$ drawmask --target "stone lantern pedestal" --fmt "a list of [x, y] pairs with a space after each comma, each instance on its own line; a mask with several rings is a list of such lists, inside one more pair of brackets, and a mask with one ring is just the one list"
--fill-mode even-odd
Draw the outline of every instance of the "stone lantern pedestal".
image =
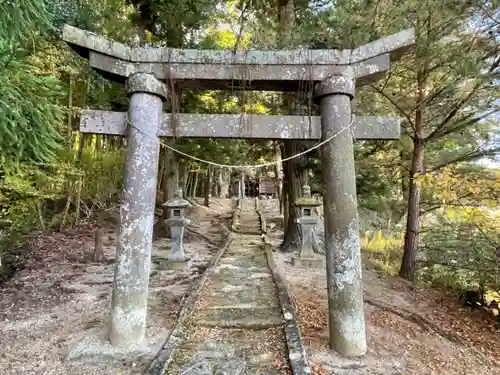
[[313, 214], [315, 208], [323, 204], [311, 196], [310, 186], [306, 185], [303, 188], [303, 196], [296, 201], [294, 204], [300, 208], [300, 216], [296, 221], [301, 230], [301, 245], [300, 252], [298, 257], [292, 257], [292, 264], [295, 266], [307, 268], [324, 268], [324, 261], [313, 252], [313, 236], [315, 227], [319, 221], [319, 217]]
[[166, 225], [169, 225], [171, 229], [171, 250], [167, 258], [167, 264], [172, 268], [184, 267], [186, 263], [191, 259], [185, 255], [183, 240], [185, 227], [190, 224], [190, 220], [184, 217], [184, 210], [192, 205], [182, 197], [183, 193], [181, 187], [175, 190], [174, 198], [166, 202], [163, 206], [167, 207], [170, 211], [170, 217], [165, 220]]

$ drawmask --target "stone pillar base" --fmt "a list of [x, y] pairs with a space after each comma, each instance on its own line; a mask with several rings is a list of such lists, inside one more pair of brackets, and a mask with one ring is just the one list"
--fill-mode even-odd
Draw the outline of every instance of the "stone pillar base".
[[292, 257], [291, 261], [292, 265], [300, 268], [304, 268], [321, 269], [325, 267], [323, 259], [319, 258], [315, 258], [311, 257], [311, 258]]
[[191, 258], [186, 257], [183, 259], [168, 259], [164, 261], [162, 265], [164, 269], [175, 270], [180, 270], [189, 268], [190, 260]]

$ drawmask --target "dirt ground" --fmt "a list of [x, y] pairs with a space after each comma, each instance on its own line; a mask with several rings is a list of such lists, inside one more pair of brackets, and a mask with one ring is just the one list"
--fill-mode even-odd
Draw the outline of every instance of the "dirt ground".
[[[93, 263], [88, 260], [93, 244], [94, 228], [92, 223], [64, 233], [43, 234], [33, 239], [32, 250], [25, 268], [0, 287], [0, 375], [38, 374], [45, 375], [127, 375], [140, 374], [160, 347], [176, 319], [177, 314], [193, 280], [201, 274], [214, 254], [221, 239], [220, 220], [229, 220], [230, 200], [214, 200], [211, 209], [197, 206], [188, 213], [194, 222], [186, 241], [186, 250], [192, 261], [189, 270], [172, 271], [162, 267], [170, 241], [162, 239], [155, 242], [153, 252], [153, 270], [150, 286], [147, 344], [135, 353], [116, 353], [105, 341], [110, 302], [117, 229], [112, 223], [107, 228], [104, 263]], [[274, 256], [281, 273], [287, 281], [298, 309], [299, 320], [314, 374], [368, 375], [500, 374], [500, 332], [493, 329], [487, 317], [459, 307], [456, 297], [435, 290], [419, 289], [397, 278], [383, 276], [371, 271], [364, 271], [365, 308], [369, 351], [364, 360], [356, 362], [341, 359], [328, 349], [326, 282], [324, 270], [304, 270], [290, 265], [291, 255], [275, 252]], [[267, 201], [260, 206], [265, 209], [268, 219], [277, 216], [277, 202]], [[270, 238], [274, 245], [280, 244], [283, 233], [276, 224], [271, 231]]]
[[[291, 255], [276, 251], [273, 256], [281, 274], [287, 282], [298, 310], [298, 316], [309, 359], [314, 374], [371, 375], [425, 375], [500, 374], [500, 332], [491, 327], [491, 319], [482, 314], [472, 313], [458, 304], [457, 298], [437, 290], [419, 289], [399, 278], [383, 276], [365, 269], [363, 276], [367, 338], [369, 351], [363, 361], [351, 361], [340, 358], [328, 349], [327, 295], [325, 270], [299, 269], [290, 264]], [[271, 223], [279, 222], [279, 211], [275, 201], [265, 201], [260, 205]], [[278, 224], [269, 235], [272, 244], [277, 247], [281, 242], [283, 234]]]
[[187, 234], [185, 244], [187, 255], [192, 258], [189, 268], [184, 270], [169, 270], [163, 265], [171, 241], [161, 238], [153, 244], [152, 269], [148, 314], [147, 343], [134, 353], [120, 353], [112, 350], [105, 340], [112, 285], [117, 234], [116, 224], [110, 223], [106, 229], [104, 254], [105, 260], [100, 263], [91, 263], [89, 255], [94, 245], [94, 226], [90, 223], [64, 233], [51, 233], [38, 236], [32, 240], [32, 251], [24, 268], [0, 288], [0, 374], [5, 375], [35, 374], [40, 375], [125, 375], [140, 374], [162, 345], [177, 316], [183, 300], [189, 292], [192, 281], [202, 274], [215, 253], [222, 239], [220, 223], [228, 220], [232, 202], [228, 200], [212, 199], [211, 209], [197, 206], [189, 210], [188, 215], [192, 221], [191, 232]]

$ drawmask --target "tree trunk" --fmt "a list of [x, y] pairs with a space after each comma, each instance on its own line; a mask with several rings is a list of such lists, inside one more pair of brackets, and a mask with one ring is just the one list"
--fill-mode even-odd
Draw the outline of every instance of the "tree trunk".
[[207, 166], [204, 193], [204, 205], [209, 208], [210, 204], [211, 189], [212, 181], [212, 169], [210, 165]]
[[[285, 237], [281, 249], [284, 251], [294, 251], [300, 242], [300, 235], [298, 227], [295, 221], [298, 215], [298, 211], [294, 204], [300, 193], [302, 185], [307, 181], [307, 169], [300, 169], [299, 164], [307, 165], [307, 154], [299, 159], [297, 158], [287, 161], [284, 166], [284, 181], [283, 192], [286, 198], [286, 202], [284, 202], [284, 223]], [[296, 18], [294, 4], [293, 0], [281, 0], [278, 2], [279, 10], [280, 38], [279, 47], [283, 49], [291, 46]], [[284, 156], [289, 157], [298, 153], [300, 142], [296, 140], [284, 140]], [[283, 102], [289, 115], [295, 111], [292, 108], [296, 98], [293, 94], [283, 94]]]
[[[161, 177], [161, 182], [162, 196], [163, 204], [172, 199], [173, 199], [175, 190], [178, 185], [178, 177], [179, 171], [178, 158], [174, 151], [164, 147], [162, 158], [160, 165]], [[155, 240], [162, 237], [170, 237], [170, 227], [165, 224], [165, 220], [169, 218], [170, 210], [163, 206], [162, 216], [155, 225], [153, 231], [153, 236]]]
[[[192, 174], [189, 170], [186, 170], [184, 174], [184, 182], [185, 180], [184, 187], [184, 192], [186, 196], [190, 196]], [[187, 167], [185, 168], [187, 169]]]
[[221, 168], [217, 168], [214, 172], [214, 177], [213, 190], [212, 194], [217, 197], [222, 198], [222, 194], [223, 176], [223, 171]]
[[407, 220], [403, 256], [401, 267], [399, 272], [399, 276], [409, 280], [413, 280], [415, 275], [416, 260], [420, 236], [420, 208], [421, 190], [420, 183], [416, 180], [416, 176], [425, 174], [424, 165], [424, 159], [425, 135], [424, 130], [425, 124], [424, 115], [426, 95], [426, 82], [428, 74], [428, 63], [426, 60], [417, 72], [417, 80], [418, 88], [417, 103], [415, 115], [415, 135], [413, 139], [413, 154], [409, 179], [408, 208]]
[[275, 174], [276, 194], [276, 198], [278, 199], [280, 211], [280, 214], [283, 214], [282, 186], [283, 183], [282, 178], [282, 174], [281, 151], [281, 147], [279, 143], [276, 145], [275, 152], [276, 163], [275, 166]]
[[[174, 194], [179, 185], [179, 157], [177, 153], [168, 147], [164, 147], [163, 160], [163, 168], [161, 176], [162, 182], [163, 201], [166, 202], [174, 198]], [[182, 92], [177, 90], [172, 84], [170, 99], [171, 103], [171, 107], [170, 111], [174, 114], [179, 112], [179, 105]], [[174, 135], [174, 139], [166, 140], [166, 144], [174, 148], [176, 147], [176, 122], [172, 121]], [[171, 211], [164, 206], [161, 219], [161, 223], [164, 223], [169, 217]], [[171, 235], [169, 226], [163, 225], [164, 232], [166, 237], [170, 237]]]
[[[164, 202], [165, 202], [173, 198], [175, 190], [178, 186], [179, 172], [178, 158], [175, 152], [165, 147], [164, 154], [164, 168], [162, 177], [163, 181], [163, 198]], [[163, 211], [163, 218], [167, 219], [170, 211], [165, 208]]]
[[[184, 177], [185, 181], [185, 192], [186, 196], [191, 196], [191, 193], [193, 181], [193, 172], [189, 170], [186, 170]], [[186, 169], [188, 168], [187, 166]]]
[[[68, 146], [69, 156], [72, 161], [73, 159], [73, 149], [72, 126], [72, 122], [73, 112], [72, 108], [73, 98], [73, 77], [71, 73], [69, 76], [69, 82], [68, 105], [68, 120], [67, 118]], [[59, 229], [59, 231], [63, 231], [69, 211], [72, 199], [73, 181], [66, 181], [66, 184], [68, 192], [66, 203]]]
[[103, 151], [102, 145], [103, 139], [103, 135], [96, 135], [95, 149], [95, 153], [98, 155], [99, 154]]
[[[302, 195], [302, 186], [307, 183], [307, 159], [306, 155], [304, 155], [285, 162], [286, 177], [288, 182], [287, 187], [287, 205], [288, 207], [286, 221], [284, 221], [285, 237], [281, 247], [283, 251], [294, 251], [298, 249], [300, 242], [301, 234], [296, 220], [298, 217], [299, 211], [295, 204], [296, 199]], [[300, 142], [296, 140], [293, 140], [285, 144], [285, 156], [287, 157], [298, 154], [300, 151]]]
[[83, 182], [82, 177], [78, 177], [78, 182], [77, 180], [75, 184], [76, 186], [75, 208], [75, 225], [79, 225], [80, 215], [81, 195]]
[[279, 43], [281, 48], [289, 46], [292, 42], [293, 32], [295, 28], [295, 19], [296, 21], [294, 2], [293, 0], [279, 0], [278, 3], [279, 10], [278, 17], [279, 21], [280, 39]]
[[188, 194], [189, 173], [188, 166], [185, 162], [182, 166], [179, 179], [181, 182], [184, 194]]
[[241, 199], [245, 198], [245, 181], [246, 179], [245, 172], [240, 172], [240, 187], [239, 198]]
[[86, 134], [84, 133], [79, 133], [79, 141], [77, 153], [77, 165], [80, 165], [82, 161], [85, 144], [86, 138]]
[[59, 228], [59, 232], [63, 231], [66, 224], [67, 217], [69, 213], [70, 206], [73, 198], [73, 192], [72, 188], [74, 184], [70, 183], [69, 191], [68, 194], [65, 207], [62, 216], [61, 222]]
[[[289, 199], [289, 189], [288, 187], [289, 183], [289, 179], [288, 174], [285, 170], [283, 182], [282, 196], [283, 214], [283, 222], [284, 230], [286, 230], [286, 224], [288, 223], [289, 217], [289, 207], [290, 207], [288, 203]], [[285, 231], [285, 235], [286, 237], [286, 233]], [[286, 169], [286, 164], [285, 167]]]
[[166, 160], [165, 159], [164, 152], [165, 154], [165, 148], [160, 148], [159, 165], [158, 174], [159, 178], [157, 180], [157, 190], [163, 190], [164, 183], [165, 179], [164, 177]]
[[192, 171], [192, 181], [191, 188], [190, 197], [195, 198], [196, 198], [198, 183], [198, 171]]
[[213, 167], [211, 168], [212, 174], [212, 179], [210, 188], [212, 196], [219, 197], [219, 192], [218, 187], [219, 189], [219, 185], [218, 180], [219, 182], [220, 169], [218, 168]]
[[399, 276], [409, 280], [413, 280], [415, 272], [416, 260], [419, 243], [420, 227], [420, 208], [421, 188], [419, 183], [415, 180], [415, 176], [419, 174], [423, 174], [424, 152], [424, 145], [423, 141], [416, 141], [414, 145], [413, 155], [411, 169], [410, 184], [408, 198], [408, 209], [403, 258], [399, 274]]
[[[80, 132], [78, 140], [79, 140], [78, 148], [77, 153], [77, 165], [80, 166], [82, 161], [85, 145], [87, 138], [85, 133]], [[87, 99], [89, 95], [91, 86], [91, 78], [90, 76], [87, 80], [86, 85], [86, 93], [87, 95], [85, 99], [85, 104], [87, 101]]]
[[97, 262], [102, 262], [104, 257], [104, 240], [105, 232], [104, 228], [100, 227], [98, 227], [95, 232], [94, 247], [93, 253], [92, 256], [92, 261]]
[[400, 151], [399, 155], [401, 167], [400, 165], [401, 188], [401, 195], [403, 198], [403, 200], [407, 200], [408, 198], [409, 183], [408, 178], [408, 173], [405, 167], [405, 160], [403, 151]]
[[222, 171], [221, 169], [220, 182], [220, 197], [225, 198], [230, 196], [231, 195], [229, 189], [230, 191], [231, 179], [231, 174], [228, 170], [224, 169]]
[[73, 77], [71, 73], [70, 72], [69, 79], [69, 83], [68, 104], [68, 125], [67, 123], [68, 129], [67, 128], [68, 134], [68, 144], [71, 160], [73, 157], [72, 149], [73, 147], [73, 140], [72, 136], [73, 132], [72, 126], [73, 112]]

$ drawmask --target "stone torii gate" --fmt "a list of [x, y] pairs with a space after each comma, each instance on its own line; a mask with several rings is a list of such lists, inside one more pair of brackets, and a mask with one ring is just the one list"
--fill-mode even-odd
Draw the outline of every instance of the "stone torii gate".
[[324, 203], [326, 268], [328, 289], [330, 346], [344, 356], [363, 356], [366, 352], [365, 326], [361, 277], [361, 262], [353, 147], [353, 139], [399, 139], [401, 119], [394, 117], [355, 117], [351, 125], [351, 101], [355, 94], [355, 87], [376, 81], [389, 69], [391, 61], [397, 60], [414, 42], [414, 30], [409, 29], [351, 50], [246, 51], [242, 52], [141, 47], [133, 48], [71, 26], [65, 25], [62, 37], [75, 51], [88, 60], [91, 67], [105, 77], [117, 82], [125, 83], [130, 100], [128, 113], [87, 110], [82, 112], [80, 128], [82, 132], [127, 136], [125, 184], [112, 299], [109, 339], [113, 346], [131, 347], [139, 344], [145, 335], [152, 235], [160, 143], [157, 138], [173, 136], [172, 114], [162, 114], [163, 102], [169, 95], [165, 80], [173, 80], [179, 89], [217, 90], [232, 89], [235, 83], [251, 83], [244, 88], [250, 90], [297, 91], [307, 79], [314, 83], [314, 96], [320, 105], [320, 117], [285, 116], [176, 114], [176, 136], [199, 138], [292, 139], [324, 140], [338, 133], [336, 137], [322, 147], [321, 154], [324, 172]]

